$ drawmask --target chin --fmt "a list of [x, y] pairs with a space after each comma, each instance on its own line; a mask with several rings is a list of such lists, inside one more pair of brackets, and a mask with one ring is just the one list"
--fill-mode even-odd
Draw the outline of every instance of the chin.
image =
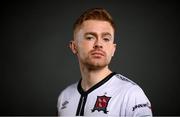
[[109, 63], [110, 62], [104, 59], [88, 59], [90, 58], [86, 59], [85, 58], [84, 62], [81, 62], [90, 69], [94, 70], [99, 69], [106, 68], [104, 67], [108, 66]]
[[95, 70], [104, 68], [109, 64], [105, 63], [90, 63], [86, 65], [88, 66], [88, 68]]

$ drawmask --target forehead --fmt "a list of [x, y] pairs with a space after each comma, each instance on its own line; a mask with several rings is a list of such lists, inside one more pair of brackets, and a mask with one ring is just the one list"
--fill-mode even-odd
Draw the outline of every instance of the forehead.
[[107, 32], [111, 34], [112, 36], [114, 34], [114, 30], [110, 23], [106, 21], [94, 20], [87, 20], [83, 22], [81, 26], [80, 26], [78, 30], [80, 31], [78, 32], [85, 32], [83, 33], [89, 32], [102, 33], [106, 33]]

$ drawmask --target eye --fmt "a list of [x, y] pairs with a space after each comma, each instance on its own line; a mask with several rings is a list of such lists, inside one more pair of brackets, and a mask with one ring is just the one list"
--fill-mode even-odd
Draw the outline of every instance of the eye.
[[85, 39], [90, 40], [94, 39], [95, 37], [91, 35], [87, 35], [85, 38]]
[[110, 38], [106, 38], [108, 37], [102, 39], [106, 42], [109, 42], [110, 40]]
[[93, 37], [86, 37], [87, 40], [89, 40], [93, 39]]

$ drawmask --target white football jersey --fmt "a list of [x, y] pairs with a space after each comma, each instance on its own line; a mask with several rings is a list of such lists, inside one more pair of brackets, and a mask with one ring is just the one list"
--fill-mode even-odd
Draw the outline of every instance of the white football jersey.
[[113, 73], [111, 73], [105, 78], [101, 81], [92, 87], [87, 91], [84, 91], [81, 86], [81, 80], [75, 84], [71, 85], [61, 92], [60, 97], [59, 95], [57, 107], [58, 109], [58, 115], [61, 116], [111, 116], [115, 117], [120, 116], [152, 116], [151, 106], [150, 102], [146, 96], [141, 88], [136, 84], [127, 78], [119, 74]]

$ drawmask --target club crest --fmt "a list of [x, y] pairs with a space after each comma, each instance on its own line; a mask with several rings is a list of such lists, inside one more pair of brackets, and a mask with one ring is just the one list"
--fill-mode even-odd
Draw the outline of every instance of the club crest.
[[106, 115], [108, 111], [107, 110], [108, 103], [111, 97], [108, 97], [104, 95], [102, 96], [97, 96], [96, 102], [93, 109], [92, 110], [93, 113], [96, 109], [99, 113], [99, 111], [103, 111]]

